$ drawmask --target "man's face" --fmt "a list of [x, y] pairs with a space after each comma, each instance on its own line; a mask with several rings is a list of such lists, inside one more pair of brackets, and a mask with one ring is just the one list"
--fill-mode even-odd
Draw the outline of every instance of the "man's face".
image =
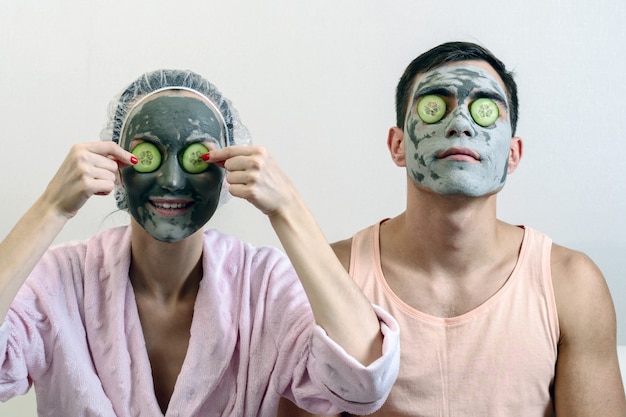
[[[417, 185], [443, 195], [457, 195], [475, 197], [491, 194], [501, 189], [506, 180], [512, 131], [508, 116], [508, 105], [507, 97], [499, 77], [491, 67], [480, 61], [467, 61], [435, 68], [416, 77], [410, 98], [405, 125], [405, 146], [407, 173]], [[484, 97], [492, 99], [499, 109], [499, 116], [494, 124], [484, 127], [476, 123], [470, 114], [470, 106], [476, 100]], [[443, 118], [432, 124], [425, 123], [418, 115], [417, 108], [420, 99], [429, 95], [435, 95], [444, 99], [446, 109]]]
[[133, 109], [128, 116], [121, 138], [120, 144], [124, 149], [132, 151], [141, 142], [149, 142], [155, 145], [162, 158], [160, 166], [152, 172], [137, 172], [132, 166], [121, 169], [121, 176], [127, 195], [129, 211], [136, 221], [155, 239], [166, 242], [175, 242], [189, 236], [204, 226], [214, 213], [218, 205], [224, 171], [216, 165], [210, 164], [207, 170], [196, 174], [186, 173], [181, 164], [183, 152], [192, 144], [200, 142], [210, 149], [216, 149], [224, 142], [222, 121], [205, 102], [202, 97], [191, 92], [168, 91], [154, 95]]

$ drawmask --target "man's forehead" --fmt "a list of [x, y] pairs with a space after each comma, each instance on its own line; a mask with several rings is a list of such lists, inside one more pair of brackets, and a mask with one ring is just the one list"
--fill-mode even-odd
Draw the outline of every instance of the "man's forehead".
[[461, 61], [443, 65], [418, 74], [415, 79], [413, 91], [417, 93], [420, 89], [434, 87], [454, 87], [469, 81], [473, 82], [477, 87], [486, 88], [490, 88], [504, 94], [504, 86], [500, 77], [497, 73], [488, 63], [481, 61]]

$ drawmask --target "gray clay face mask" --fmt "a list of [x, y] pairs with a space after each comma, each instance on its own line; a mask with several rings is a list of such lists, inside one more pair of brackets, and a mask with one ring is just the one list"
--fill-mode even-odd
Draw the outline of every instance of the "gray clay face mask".
[[[482, 67], [469, 64], [443, 66], [427, 72], [418, 77], [414, 86], [405, 122], [405, 149], [407, 169], [410, 178], [419, 185], [442, 195], [457, 195], [476, 197], [491, 194], [501, 189], [505, 182], [508, 168], [508, 160], [512, 131], [508, 118], [508, 105], [506, 93], [493, 74]], [[432, 94], [442, 97], [446, 104], [446, 114], [435, 123], [428, 124], [419, 118], [416, 108], [420, 98]], [[484, 127], [476, 123], [470, 114], [470, 104], [481, 97], [491, 98], [498, 106], [500, 115], [493, 125]]]
[[155, 145], [161, 155], [161, 162], [157, 169], [151, 172], [138, 172], [132, 167], [122, 168], [121, 175], [127, 196], [129, 211], [136, 221], [152, 236], [159, 241], [174, 242], [189, 236], [204, 226], [214, 213], [218, 204], [224, 174], [222, 169], [212, 164], [203, 172], [194, 174], [184, 171], [182, 164], [182, 155], [191, 144], [202, 143], [210, 149], [216, 149], [224, 142], [223, 129], [220, 119], [209, 106], [200, 99], [186, 95], [173, 95], [171, 91], [166, 95], [158, 95], [139, 105], [130, 112], [122, 134], [120, 144], [124, 149], [131, 150], [141, 142], [149, 142]]

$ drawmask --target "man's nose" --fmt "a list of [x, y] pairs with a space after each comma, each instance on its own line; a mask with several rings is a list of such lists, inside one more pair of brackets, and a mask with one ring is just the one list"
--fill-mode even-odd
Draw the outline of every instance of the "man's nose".
[[462, 137], [460, 136], [474, 137], [476, 132], [475, 131], [472, 119], [468, 111], [464, 111], [461, 107], [454, 110], [451, 116], [452, 116], [450, 121], [447, 127], [446, 134], [446, 138]]
[[175, 157], [170, 157], [165, 160], [161, 168], [161, 174], [159, 178], [159, 184], [162, 188], [172, 192], [185, 188], [186, 179], [185, 174], [182, 169], [177, 158]]

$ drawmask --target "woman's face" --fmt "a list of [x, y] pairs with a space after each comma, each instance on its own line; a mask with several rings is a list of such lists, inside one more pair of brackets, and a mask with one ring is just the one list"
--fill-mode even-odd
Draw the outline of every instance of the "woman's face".
[[129, 210], [134, 219], [155, 239], [165, 242], [174, 242], [184, 239], [202, 228], [214, 213], [218, 205], [224, 173], [222, 168], [212, 164], [204, 171], [196, 174], [187, 172], [182, 165], [183, 152], [191, 145], [200, 142], [210, 150], [219, 148], [225, 141], [221, 119], [206, 102], [204, 97], [185, 90], [169, 90], [156, 94], [132, 109], [128, 116], [122, 132], [120, 144], [125, 149], [131, 151], [142, 142], [148, 142], [156, 146], [162, 161], [156, 170], [149, 172], [139, 172], [133, 167], [126, 167], [121, 170], [121, 177], [127, 196]]

